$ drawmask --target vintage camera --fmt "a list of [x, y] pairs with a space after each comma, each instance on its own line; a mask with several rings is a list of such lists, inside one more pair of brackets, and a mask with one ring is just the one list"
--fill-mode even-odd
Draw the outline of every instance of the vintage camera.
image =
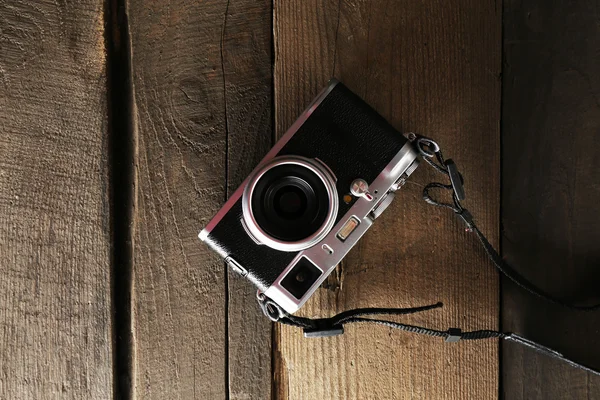
[[374, 221], [391, 203], [395, 192], [418, 165], [418, 153], [413, 144], [398, 132], [360, 98], [338, 81], [332, 79], [327, 88], [322, 91], [271, 150], [198, 236], [223, 257], [232, 269], [255, 284], [263, 294], [292, 314], [300, 308], [364, 234]]

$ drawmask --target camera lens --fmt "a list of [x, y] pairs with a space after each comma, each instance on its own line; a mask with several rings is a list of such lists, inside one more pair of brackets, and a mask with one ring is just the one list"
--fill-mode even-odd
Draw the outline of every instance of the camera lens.
[[276, 214], [283, 219], [293, 220], [299, 218], [306, 212], [308, 204], [308, 199], [311, 194], [307, 195], [307, 192], [314, 193], [310, 187], [303, 181], [295, 177], [290, 177], [282, 179], [273, 195], [273, 207]]
[[268, 171], [257, 181], [251, 201], [253, 215], [259, 227], [272, 237], [285, 242], [296, 242], [311, 236], [323, 225], [327, 217], [330, 205], [327, 189], [319, 176], [309, 169], [299, 165], [286, 164], [274, 167]]
[[242, 211], [244, 227], [256, 242], [281, 251], [299, 251], [313, 246], [325, 237], [334, 225], [339, 206], [335, 178], [329, 169], [318, 160], [298, 156], [290, 155], [273, 158], [250, 176], [242, 197]]

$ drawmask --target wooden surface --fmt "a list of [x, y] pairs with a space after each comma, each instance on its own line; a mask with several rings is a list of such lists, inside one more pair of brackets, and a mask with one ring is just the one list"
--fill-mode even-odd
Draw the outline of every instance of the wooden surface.
[[[552, 8], [543, 0], [504, 0], [504, 17], [503, 161], [502, 210], [504, 256], [524, 274], [549, 292], [580, 302], [600, 301], [600, 292], [598, 288], [600, 257], [600, 216], [598, 205], [600, 194], [600, 161], [597, 152], [600, 147], [600, 68], [598, 8], [590, 3], [573, 1], [553, 2]], [[600, 369], [600, 316], [598, 312], [578, 313], [552, 306], [525, 293], [510, 283], [503, 282], [503, 324], [505, 329], [515, 331], [551, 347], [580, 362]], [[506, 343], [503, 349], [503, 391], [505, 399], [600, 399], [600, 378], [573, 369], [566, 365]]]
[[226, 3], [222, 1], [208, 3], [131, 1], [129, 5], [134, 93], [138, 135], [137, 182], [138, 191], [135, 224], [133, 279], [134, 283], [134, 334], [136, 346], [135, 391], [138, 398], [153, 399], [226, 398], [226, 334], [225, 270], [221, 259], [197, 241], [198, 231], [218, 209], [225, 198], [226, 137], [220, 43]]
[[[402, 131], [414, 131], [436, 138], [462, 170], [468, 195], [466, 206], [471, 209], [485, 233], [498, 245], [499, 185], [499, 156], [501, 9], [494, 1], [403, 2], [342, 0], [289, 2], [275, 1], [274, 12], [276, 130], [282, 134], [331, 76], [337, 76]], [[335, 273], [303, 309], [304, 315], [325, 316], [347, 309], [364, 306], [414, 306], [444, 301], [445, 309], [402, 320], [444, 329], [458, 325], [465, 329], [498, 328], [498, 279], [482, 251], [451, 213], [425, 204], [420, 197], [422, 185], [436, 177], [425, 167], [421, 167], [389, 208], [344, 261]], [[449, 345], [438, 339], [424, 338], [383, 328], [360, 326], [348, 328], [342, 337], [308, 340], [295, 328], [276, 328], [276, 399], [339, 399], [343, 398], [414, 399], [490, 399], [498, 396], [498, 345], [496, 341]]]
[[[583, 2], [462, 0], [411, 2], [352, 0], [210, 0], [202, 2], [121, 0], [42, 3], [24, 0], [0, 4], [0, 328], [0, 399], [127, 399], [130, 391], [138, 399], [587, 399], [600, 398], [600, 379], [510, 344], [503, 344], [500, 361], [497, 341], [451, 344], [379, 327], [350, 326], [342, 337], [308, 340], [296, 329], [273, 327], [259, 314], [251, 284], [227, 271], [221, 259], [196, 239], [198, 232], [332, 75], [342, 80], [403, 132], [415, 131], [436, 139], [464, 173], [468, 207], [494, 245], [499, 245], [502, 221], [502, 251], [507, 260], [546, 290], [577, 300], [598, 300], [600, 162], [595, 152], [600, 146], [599, 28], [597, 7]], [[449, 212], [425, 204], [421, 198], [422, 185], [439, 177], [422, 166], [375, 225], [302, 310], [303, 315], [324, 316], [359, 306], [413, 306], [443, 301], [444, 309], [398, 320], [443, 329], [460, 325], [463, 329], [496, 328], [518, 332], [595, 368], [600, 368], [599, 313], [575, 313], [545, 304], [504, 281], [500, 294], [498, 277], [475, 240]]]
[[112, 399], [112, 368], [110, 280], [110, 243], [108, 190], [106, 82], [104, 40], [103, 2], [86, 0], [69, 4], [29, 1], [0, 3], [0, 354], [0, 399]]
[[130, 28], [132, 33], [133, 72], [138, 128], [138, 205], [135, 220], [136, 226], [134, 272], [136, 360], [136, 395], [141, 398], [209, 398], [254, 399], [270, 397], [271, 353], [270, 324], [260, 314], [254, 298], [255, 289], [235, 276], [228, 276], [223, 261], [198, 240], [197, 234], [271, 146], [271, 5], [266, 1], [174, 3], [131, 1], [129, 7]]

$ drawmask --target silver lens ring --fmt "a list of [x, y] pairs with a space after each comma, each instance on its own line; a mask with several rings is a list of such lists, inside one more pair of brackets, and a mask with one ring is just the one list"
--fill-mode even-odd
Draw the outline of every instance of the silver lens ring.
[[[336, 188], [336, 181], [330, 170], [324, 165], [320, 161], [299, 156], [281, 156], [271, 160], [256, 171], [250, 178], [247, 185], [244, 190], [242, 200], [243, 220], [248, 230], [254, 237], [260, 243], [277, 250], [288, 252], [300, 251], [312, 247], [323, 239], [334, 226], [339, 207], [338, 194]], [[296, 165], [308, 169], [320, 179], [326, 188], [329, 204], [329, 208], [324, 222], [314, 233], [299, 241], [283, 241], [271, 236], [260, 227], [253, 213], [252, 202], [254, 191], [258, 182], [264, 174], [275, 167], [284, 165]]]

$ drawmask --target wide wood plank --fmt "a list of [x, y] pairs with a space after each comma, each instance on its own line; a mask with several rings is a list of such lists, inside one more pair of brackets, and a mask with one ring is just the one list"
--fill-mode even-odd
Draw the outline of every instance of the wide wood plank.
[[0, 357], [0, 399], [111, 399], [113, 390], [112, 369], [110, 277], [110, 230], [108, 188], [106, 78], [104, 32], [104, 2], [93, 0], [65, 3], [24, 1], [0, 3]]
[[[272, 2], [268, 0], [244, 0], [229, 3], [223, 33], [223, 65], [227, 126], [227, 198], [232, 194], [267, 152], [271, 146], [273, 137], [272, 118]], [[271, 399], [271, 342], [272, 338], [271, 323], [262, 313], [256, 301], [256, 288], [236, 273], [228, 271], [228, 379], [230, 399]]]
[[[503, 132], [503, 188], [502, 193], [503, 251], [505, 258], [526, 276], [548, 292], [579, 302], [600, 300], [598, 287], [600, 258], [600, 207], [597, 202], [600, 197], [600, 159], [596, 156], [600, 145], [600, 68], [598, 8], [588, 2], [547, 2], [542, 0], [504, 1]], [[567, 310], [538, 299], [507, 282], [503, 286], [503, 324], [506, 330], [516, 331], [553, 348], [578, 361], [600, 369], [600, 312], [584, 313]], [[506, 399], [600, 399], [600, 378], [577, 370], [567, 365], [507, 343], [503, 348], [503, 392]]]
[[[282, 134], [331, 76], [335, 75], [371, 104], [399, 130], [417, 132], [437, 139], [447, 155], [455, 160], [463, 172], [468, 198], [465, 204], [473, 213], [485, 234], [498, 245], [501, 8], [493, 1], [469, 1], [405, 2], [342, 0], [280, 1], [274, 6], [276, 131]], [[445, 309], [401, 320], [445, 329], [455, 325], [467, 329], [498, 327], [498, 279], [474, 237], [466, 233], [453, 215], [425, 204], [421, 198], [422, 185], [440, 177], [422, 166], [389, 208], [302, 311], [307, 316], [326, 316], [345, 309], [362, 306], [412, 306], [444, 301]], [[348, 328], [342, 337], [308, 340], [297, 330], [287, 327], [277, 327], [275, 355], [277, 399], [338, 399], [342, 398], [485, 399], [498, 397], [498, 345], [496, 341], [448, 345], [437, 339], [420, 337], [379, 327], [358, 326]]]

